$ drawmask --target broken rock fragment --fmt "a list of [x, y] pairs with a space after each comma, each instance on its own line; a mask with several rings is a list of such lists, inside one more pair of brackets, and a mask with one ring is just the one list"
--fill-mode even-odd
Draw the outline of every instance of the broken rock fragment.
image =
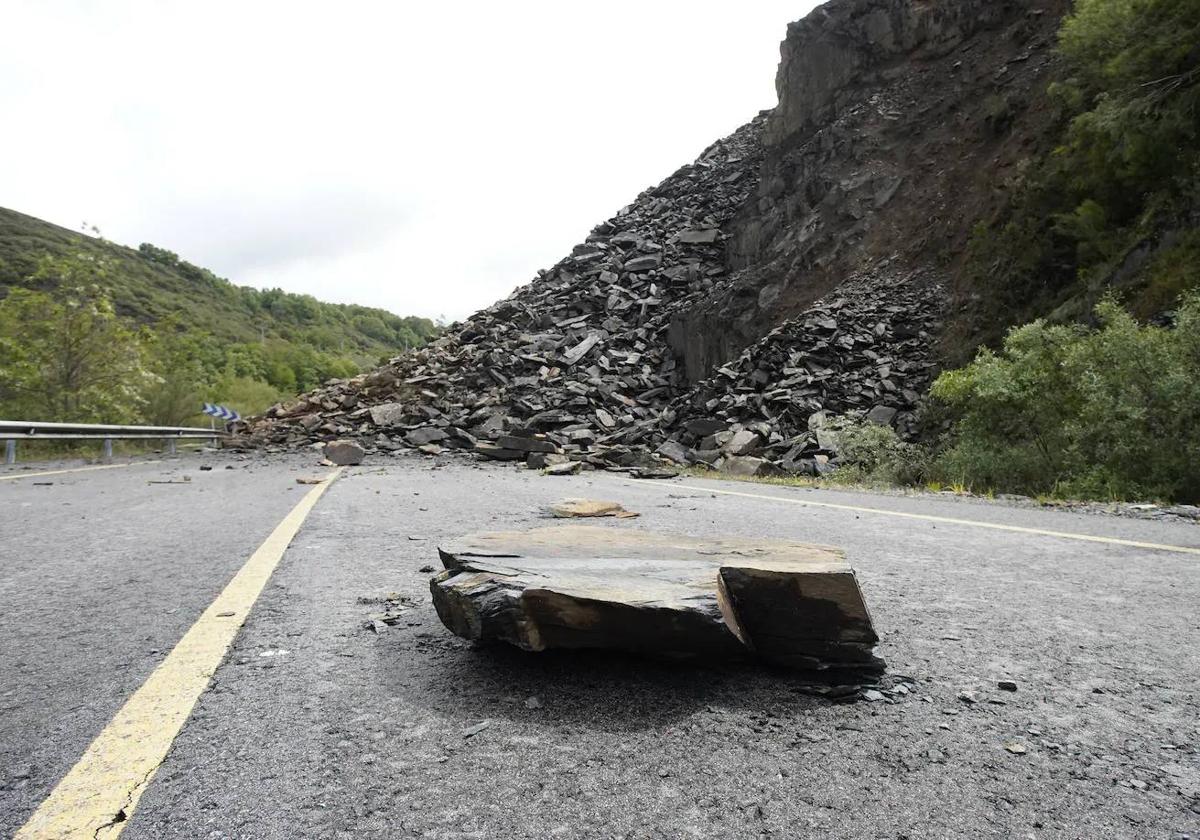
[[550, 511], [556, 518], [584, 518], [605, 517], [632, 518], [638, 516], [636, 512], [626, 510], [619, 502], [573, 498], [563, 500], [550, 506]]
[[325, 444], [323, 451], [324, 457], [335, 465], [343, 466], [360, 464], [365, 456], [365, 449], [353, 441], [347, 440], [336, 440]]
[[881, 673], [885, 664], [875, 654], [876, 635], [855, 576], [839, 549], [796, 542], [701, 538], [581, 525], [567, 525], [469, 536], [439, 547], [445, 570], [430, 581], [438, 616], [451, 631], [467, 640], [504, 641], [531, 652], [555, 648], [605, 648], [708, 661], [755, 658], [843, 683], [869, 679]]

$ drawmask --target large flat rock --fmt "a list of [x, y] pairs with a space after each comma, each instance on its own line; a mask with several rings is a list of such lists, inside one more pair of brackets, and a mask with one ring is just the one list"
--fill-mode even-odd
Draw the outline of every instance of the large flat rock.
[[782, 666], [839, 678], [881, 673], [884, 663], [873, 653], [877, 637], [853, 571], [838, 548], [775, 540], [706, 539], [600, 526], [566, 525], [466, 536], [439, 549], [446, 570], [430, 581], [434, 604], [443, 623], [457, 635], [472, 640], [501, 640], [533, 652], [553, 648], [608, 648], [673, 657], [715, 660], [759, 657]]

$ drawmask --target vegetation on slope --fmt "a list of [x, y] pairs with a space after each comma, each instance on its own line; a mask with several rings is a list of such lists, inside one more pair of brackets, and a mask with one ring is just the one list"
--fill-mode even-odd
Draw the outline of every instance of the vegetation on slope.
[[933, 386], [932, 397], [949, 409], [957, 421], [953, 438], [934, 464], [941, 479], [1006, 492], [1047, 493], [1083, 498], [1200, 500], [1200, 329], [1200, 294], [1190, 293], [1180, 305], [1172, 327], [1143, 325], [1109, 298], [1095, 309], [1100, 328], [1037, 322], [1010, 331], [999, 353], [984, 349], [966, 368], [944, 373]]
[[[1200, 0], [1079, 0], [1060, 30], [1060, 49], [1068, 72], [1049, 91], [1063, 112], [1056, 147], [1047, 156], [1029, 162], [999, 215], [979, 225], [969, 250], [964, 288], [972, 292], [975, 335], [999, 349], [983, 348], [965, 368], [944, 372], [933, 386], [928, 409], [950, 425], [948, 434], [924, 448], [899, 443], [889, 432], [852, 426], [845, 432], [847, 476], [904, 483], [932, 480], [974, 489], [1106, 499], [1155, 498], [1194, 502], [1200, 497], [1200, 280]], [[1045, 318], [1005, 331], [1006, 326], [1041, 315]]]
[[1067, 72], [1049, 91], [1061, 111], [1060, 134], [1053, 152], [1028, 162], [999, 215], [980, 224], [972, 241], [963, 285], [975, 296], [974, 327], [983, 340], [998, 340], [1005, 326], [1048, 312], [1061, 321], [1085, 317], [1107, 290], [1116, 289], [1141, 318], [1171, 309], [1180, 294], [1200, 282], [1200, 21], [1200, 0], [1079, 0], [1060, 30], [1060, 50]]
[[349, 376], [407, 348], [424, 343], [438, 328], [428, 319], [399, 317], [379, 309], [322, 303], [309, 296], [235, 286], [161, 248], [146, 244], [136, 251], [67, 230], [12, 211], [0, 210], [0, 357], [0, 416], [96, 422], [138, 421], [175, 424], [195, 419], [202, 401], [222, 402], [245, 413], [259, 411], [281, 398], [311, 388], [328, 378]]

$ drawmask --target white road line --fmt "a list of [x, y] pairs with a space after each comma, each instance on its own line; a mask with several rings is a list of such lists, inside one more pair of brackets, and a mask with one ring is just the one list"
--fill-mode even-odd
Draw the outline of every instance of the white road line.
[[660, 489], [680, 489], [746, 498], [911, 519], [1051, 537], [1200, 556], [1200, 548], [1157, 543], [996, 523], [977, 520], [907, 512], [773, 495], [742, 492], [695, 485], [640, 480], [623, 482], [631, 486], [654, 486]]

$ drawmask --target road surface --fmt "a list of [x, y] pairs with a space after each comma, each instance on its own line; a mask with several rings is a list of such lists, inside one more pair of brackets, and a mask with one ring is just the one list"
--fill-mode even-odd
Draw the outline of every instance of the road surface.
[[[1200, 838], [1200, 526], [1014, 508], [970, 500], [825, 491], [692, 479], [641, 483], [607, 473], [555, 479], [507, 467], [403, 457], [346, 469], [327, 487], [296, 483], [329, 475], [308, 456], [272, 459], [221, 455], [40, 476], [0, 474], [0, 836], [34, 836], [63, 777], [104, 785], [94, 762], [109, 759], [119, 769], [133, 740], [109, 737], [147, 684], [177, 679], [165, 665], [247, 562], [264, 563], [263, 543], [307, 494], [324, 490], [277, 561], [227, 652], [222, 641], [193, 709], [186, 697], [179, 727], [151, 724], [168, 751], [133, 802], [97, 835], [131, 838], [498, 838], [859, 837]], [[912, 679], [909, 696], [839, 705], [804, 692], [790, 675], [755, 666], [705, 668], [600, 654], [524, 654], [508, 649], [475, 649], [444, 630], [429, 604], [428, 581], [440, 541], [469, 531], [545, 524], [543, 506], [566, 496], [616, 499], [642, 516], [605, 527], [800, 539], [843, 546], [858, 572], [891, 671]], [[411, 603], [395, 626], [377, 633], [369, 619], [390, 606]]]

